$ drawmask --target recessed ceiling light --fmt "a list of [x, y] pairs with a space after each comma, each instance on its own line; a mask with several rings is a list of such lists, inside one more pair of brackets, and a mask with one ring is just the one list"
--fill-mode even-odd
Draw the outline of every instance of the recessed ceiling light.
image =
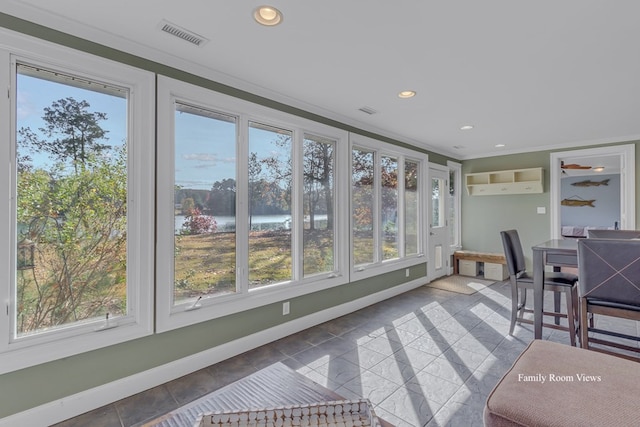
[[474, 128], [474, 126], [472, 125], [464, 125], [460, 127], [460, 130], [470, 130]]
[[270, 6], [260, 6], [254, 10], [254, 19], [262, 25], [269, 26], [273, 26], [277, 25], [282, 22], [283, 17], [282, 13], [274, 7]]
[[495, 148], [500, 148], [505, 147], [505, 144], [497, 144], [496, 143]]
[[602, 166], [598, 166], [593, 168], [593, 171], [597, 172], [601, 172], [604, 171], [605, 168]]
[[416, 92], [411, 90], [406, 90], [408, 91], [402, 91], [398, 93], [398, 97], [405, 99], [414, 97], [416, 94]]

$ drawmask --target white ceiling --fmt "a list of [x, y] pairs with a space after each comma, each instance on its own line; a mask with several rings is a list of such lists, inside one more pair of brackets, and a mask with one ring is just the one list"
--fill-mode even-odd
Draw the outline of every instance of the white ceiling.
[[[259, 26], [252, 18], [253, 8], [266, 2], [251, 0], [118, 0], [98, 1], [76, 0], [3, 0], [0, 11], [208, 77], [315, 113], [461, 159], [552, 148], [640, 139], [640, 24], [640, 2], [633, 0], [565, 0], [561, 1], [467, 0], [452, 1], [404, 0], [393, 2], [378, 0], [274, 0], [269, 3], [284, 12], [283, 24], [271, 28]], [[161, 32], [158, 25], [164, 19], [211, 40], [200, 48]], [[415, 90], [418, 96], [407, 100], [397, 98], [398, 91]], [[370, 116], [358, 110], [365, 106], [378, 112]], [[473, 124], [474, 129], [462, 132], [461, 125]]]

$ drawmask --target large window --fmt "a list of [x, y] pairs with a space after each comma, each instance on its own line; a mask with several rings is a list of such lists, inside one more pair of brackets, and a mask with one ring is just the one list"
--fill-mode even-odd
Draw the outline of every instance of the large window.
[[249, 194], [249, 287], [254, 288], [280, 282], [292, 280], [292, 238], [291, 234], [292, 216], [292, 131], [253, 122], [249, 122], [248, 186]]
[[16, 339], [30, 335], [108, 317], [114, 322], [128, 315], [127, 256], [127, 134], [127, 91], [111, 86], [99, 86], [98, 92], [87, 82], [32, 66], [17, 63], [16, 140], [17, 177], [16, 202], [17, 258], [14, 315]]
[[352, 139], [351, 162], [351, 185], [352, 265], [354, 274], [369, 276], [378, 267], [389, 269], [417, 263], [424, 252], [423, 219], [425, 212], [424, 201], [423, 170], [427, 159], [425, 155], [361, 136], [355, 135]]
[[214, 295], [222, 295], [236, 292], [236, 239], [235, 235], [236, 221], [236, 159], [235, 150], [237, 135], [237, 117], [177, 102], [175, 106], [175, 161], [174, 212], [175, 218], [174, 303], [178, 304], [196, 298]]
[[412, 160], [405, 160], [404, 179], [404, 200], [405, 206], [404, 211], [405, 255], [414, 255], [419, 253], [419, 217], [420, 213], [419, 181], [419, 163]]
[[[150, 333], [152, 315], [149, 309], [152, 287], [153, 246], [152, 242], [153, 218], [152, 205], [153, 159], [145, 160], [139, 153], [152, 151], [152, 75], [52, 46], [52, 59], [23, 58], [6, 52], [2, 58], [11, 63], [9, 78], [10, 110], [3, 128], [12, 130], [9, 140], [2, 140], [4, 152], [10, 160], [12, 179], [4, 181], [1, 192], [11, 203], [0, 217], [11, 263], [8, 270], [2, 269], [8, 317], [0, 322], [4, 336], [0, 345], [0, 364], [7, 369], [37, 363], [91, 349]], [[59, 61], [83, 64], [76, 69], [59, 65]], [[33, 346], [41, 346], [41, 351], [33, 351]]]
[[6, 316], [0, 316], [0, 374], [6, 372], [134, 339], [160, 332], [304, 295], [363, 277], [414, 265], [424, 261], [425, 175], [426, 155], [364, 137], [351, 144], [346, 131], [189, 84], [57, 46], [5, 33], [0, 51], [0, 83], [8, 88], [9, 102], [1, 104], [0, 158], [4, 159], [9, 179], [0, 181], [0, 197], [7, 202], [0, 209], [0, 258], [9, 261], [0, 265], [0, 296], [6, 303]]
[[336, 263], [336, 233], [335, 224], [339, 223], [335, 215], [335, 161], [336, 141], [310, 134], [305, 134], [303, 145], [303, 257], [303, 271], [305, 277], [323, 273], [330, 273], [338, 270]]
[[375, 157], [373, 151], [354, 147], [352, 151], [352, 189], [351, 194], [353, 231], [352, 235], [353, 257], [355, 265], [373, 263], [376, 259], [376, 252], [377, 242], [375, 230], [374, 212], [376, 208], [374, 186], [374, 163]]
[[[161, 76], [158, 85], [159, 111], [159, 169], [165, 171], [158, 179], [158, 258], [173, 261], [158, 263], [157, 325], [159, 330], [166, 330], [248, 309], [346, 282], [347, 278], [342, 272], [346, 265], [347, 191], [339, 186], [339, 151], [348, 159], [348, 140], [345, 132]], [[342, 161], [343, 170], [348, 167], [346, 159]]]
[[448, 196], [449, 200], [448, 204], [449, 208], [448, 218], [449, 222], [450, 238], [449, 240], [452, 252], [462, 247], [461, 238], [461, 220], [460, 216], [461, 194], [461, 185], [462, 175], [461, 170], [462, 166], [460, 163], [448, 161], [447, 165], [449, 169], [449, 187]]
[[394, 259], [399, 257], [398, 242], [398, 212], [399, 208], [398, 204], [399, 196], [398, 189], [399, 185], [398, 180], [398, 160], [394, 157], [383, 155], [381, 159], [381, 221], [383, 233], [383, 259]]

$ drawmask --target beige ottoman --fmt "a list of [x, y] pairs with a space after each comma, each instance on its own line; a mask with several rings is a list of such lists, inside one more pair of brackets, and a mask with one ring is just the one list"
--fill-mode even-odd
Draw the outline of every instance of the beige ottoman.
[[484, 412], [484, 422], [486, 427], [503, 426], [555, 426], [559, 427], [574, 426], [625, 426], [640, 425], [640, 363], [605, 354], [548, 341], [534, 340], [522, 353], [488, 396]]

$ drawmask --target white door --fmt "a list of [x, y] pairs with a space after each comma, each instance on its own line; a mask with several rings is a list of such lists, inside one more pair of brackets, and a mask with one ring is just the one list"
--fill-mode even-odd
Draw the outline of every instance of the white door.
[[429, 169], [429, 178], [431, 194], [428, 216], [428, 228], [429, 232], [428, 241], [429, 251], [428, 276], [430, 281], [446, 275], [449, 270], [448, 262], [449, 258], [449, 234], [447, 212], [447, 208], [449, 188], [448, 181], [449, 173], [447, 168], [437, 165], [431, 165]]

